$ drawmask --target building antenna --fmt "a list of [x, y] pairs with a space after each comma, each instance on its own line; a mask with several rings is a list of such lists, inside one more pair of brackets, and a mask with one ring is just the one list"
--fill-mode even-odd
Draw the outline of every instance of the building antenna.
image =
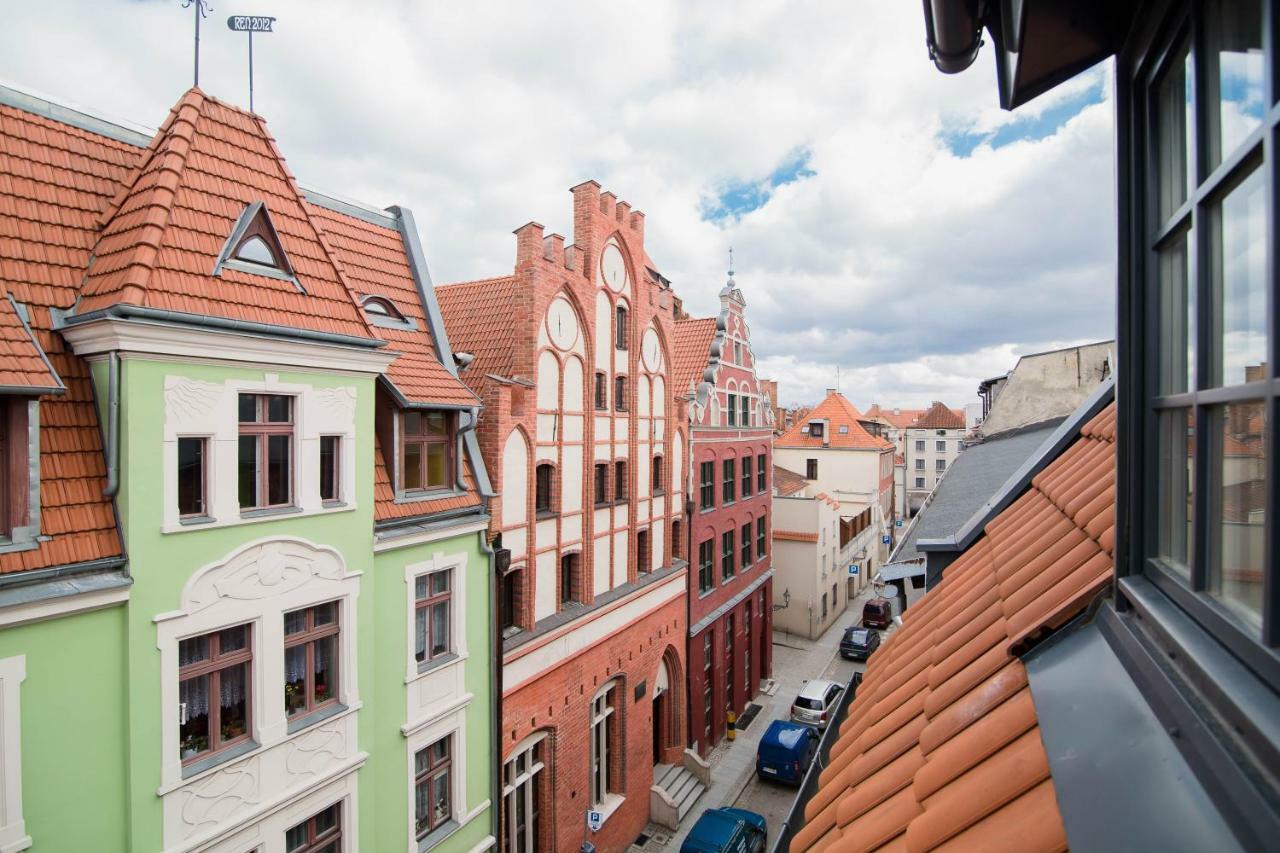
[[213, 11], [212, 7], [204, 0], [184, 0], [182, 8], [193, 8], [195, 21], [194, 42], [194, 79], [193, 86], [198, 88], [199, 84], [200, 33], [200, 22], [203, 17], [207, 17], [207, 13]]
[[729, 246], [728, 252], [729, 256], [729, 264], [728, 275], [732, 281], [734, 274], [733, 251], [732, 246]]
[[231, 15], [227, 20], [227, 25], [230, 30], [237, 32], [247, 32], [248, 36], [249, 90], [249, 111], [254, 113], [253, 40], [253, 33], [258, 32], [273, 32], [273, 23], [277, 18], [266, 16]]
[[840, 393], [840, 367], [838, 364], [836, 367], [836, 387], [837, 393]]

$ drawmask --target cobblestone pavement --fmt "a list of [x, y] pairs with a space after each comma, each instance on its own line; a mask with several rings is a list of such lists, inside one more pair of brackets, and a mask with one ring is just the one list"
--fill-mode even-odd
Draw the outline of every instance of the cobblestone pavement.
[[642, 847], [633, 845], [629, 850], [650, 853], [676, 850], [703, 811], [712, 807], [737, 806], [758, 812], [767, 818], [771, 845], [796, 796], [796, 789], [762, 782], [754, 775], [757, 744], [773, 719], [788, 719], [792, 702], [805, 681], [814, 678], [824, 678], [845, 683], [864, 665], [839, 658], [838, 646], [845, 627], [860, 622], [863, 602], [873, 594], [869, 586], [861, 595], [850, 601], [845, 613], [833, 623], [821, 637], [813, 641], [778, 632], [773, 635], [773, 674], [777, 688], [772, 695], [759, 694], [753, 700], [763, 708], [746, 730], [738, 732], [734, 742], [723, 741], [710, 755], [712, 785], [701, 797], [676, 832], [651, 824], [644, 830], [651, 839]]

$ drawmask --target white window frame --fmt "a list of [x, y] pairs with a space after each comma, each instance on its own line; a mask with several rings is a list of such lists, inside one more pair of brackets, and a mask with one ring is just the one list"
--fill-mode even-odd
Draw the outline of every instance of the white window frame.
[[[516, 829], [514, 821], [510, 817], [513, 813], [508, 804], [513, 801], [513, 795], [531, 797], [534, 777], [547, 770], [546, 751], [551, 746], [546, 731], [541, 731], [526, 738], [512, 750], [510, 758], [502, 763], [503, 799], [502, 808], [508, 817], [504, 829], [508, 837], [509, 849], [517, 849], [515, 834]], [[508, 782], [507, 777], [507, 769], [509, 765], [513, 767], [520, 756], [527, 753], [526, 770]], [[526, 827], [526, 850], [536, 850], [538, 840], [535, 833]], [[533, 762], [535, 747], [540, 743], [544, 744], [544, 761]]]
[[34, 842], [26, 832], [22, 802], [21, 711], [20, 700], [20, 686], [26, 677], [25, 654], [0, 659], [0, 738], [0, 757], [2, 757], [0, 783], [0, 852], [13, 853], [30, 848]]
[[[466, 752], [466, 720], [464, 706], [432, 723], [407, 733], [405, 743], [406, 754], [405, 771], [407, 806], [407, 852], [414, 853], [429, 849], [455, 833], [490, 807], [487, 798], [468, 811], [465, 797], [468, 763]], [[449, 819], [457, 824], [444, 833], [440, 827], [435, 831], [440, 834], [426, 836], [421, 844], [416, 837], [415, 822], [415, 781], [416, 777], [414, 760], [417, 753], [444, 738], [451, 738], [452, 759], [450, 783], [451, 815]]]
[[[590, 792], [589, 801], [593, 809], [602, 812], [606, 820], [624, 800], [620, 794], [608, 789], [609, 761], [610, 757], [608, 739], [610, 726], [609, 719], [619, 713], [622, 683], [621, 679], [613, 679], [601, 688], [592, 698], [589, 734], [589, 759], [588, 763]], [[597, 801], [594, 797], [597, 780], [603, 796]], [[597, 773], [603, 773], [603, 780], [597, 779]], [[612, 698], [610, 703], [610, 693], [618, 691]], [[614, 727], [620, 722], [615, 719]]]

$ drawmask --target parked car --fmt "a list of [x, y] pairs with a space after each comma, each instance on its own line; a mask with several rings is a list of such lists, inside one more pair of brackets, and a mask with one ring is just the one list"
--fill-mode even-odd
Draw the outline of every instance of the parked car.
[[734, 808], [709, 808], [702, 813], [681, 845], [681, 853], [760, 853], [765, 849], [767, 834], [767, 823], [763, 816], [750, 811]]
[[811, 726], [774, 720], [764, 734], [757, 748], [756, 765], [757, 775], [762, 779], [800, 785], [818, 749], [820, 738], [819, 732]]
[[843, 658], [853, 660], [865, 661], [880, 645], [880, 633], [874, 629], [854, 626], [849, 626], [845, 631], [840, 643], [840, 653]]
[[889, 628], [892, 623], [893, 617], [892, 605], [889, 599], [881, 597], [869, 599], [864, 605], [862, 619], [862, 626], [884, 629]]
[[843, 690], [839, 683], [826, 680], [815, 679], [808, 682], [802, 689], [792, 706], [790, 719], [795, 722], [816, 727], [824, 730], [833, 716]]

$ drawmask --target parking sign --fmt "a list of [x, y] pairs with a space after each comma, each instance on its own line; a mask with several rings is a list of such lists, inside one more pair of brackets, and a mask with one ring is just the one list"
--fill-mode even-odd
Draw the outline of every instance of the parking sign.
[[603, 823], [603, 816], [600, 811], [592, 810], [587, 810], [587, 825], [592, 832], [598, 832]]

